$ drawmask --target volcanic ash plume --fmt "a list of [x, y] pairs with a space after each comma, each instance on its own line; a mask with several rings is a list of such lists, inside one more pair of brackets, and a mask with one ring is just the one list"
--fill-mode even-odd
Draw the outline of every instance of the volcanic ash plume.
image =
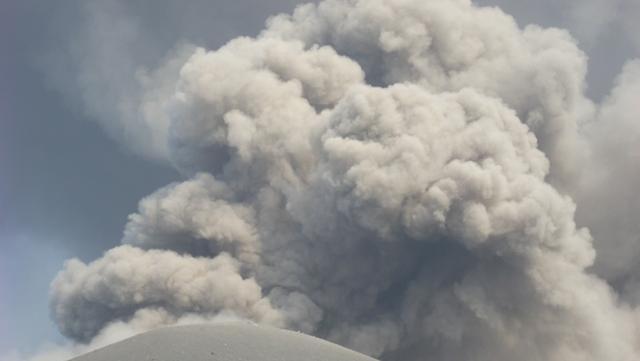
[[617, 294], [604, 281], [587, 271], [596, 256], [589, 231], [575, 226], [575, 203], [562, 190], [575, 184], [579, 161], [578, 122], [593, 109], [583, 94], [586, 59], [566, 32], [530, 26], [521, 31], [510, 17], [493, 8], [478, 8], [463, 0], [439, 1], [327, 1], [273, 18], [260, 37], [235, 39], [215, 52], [197, 48], [180, 69], [173, 93], [153, 102], [165, 114], [153, 134], [166, 134], [168, 160], [189, 179], [166, 186], [141, 201], [138, 213], [129, 216], [122, 244], [91, 264], [70, 260], [52, 285], [52, 312], [63, 334], [86, 343], [114, 324], [151, 328], [195, 317], [203, 320], [228, 315], [314, 334], [385, 360], [635, 360], [640, 355], [637, 311], [620, 303]]

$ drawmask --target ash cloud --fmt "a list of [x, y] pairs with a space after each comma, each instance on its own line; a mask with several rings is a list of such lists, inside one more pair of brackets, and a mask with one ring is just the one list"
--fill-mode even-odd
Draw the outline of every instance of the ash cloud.
[[589, 225], [595, 237], [598, 254], [594, 270], [613, 284], [636, 305], [640, 301], [637, 284], [639, 266], [638, 257], [640, 250], [640, 227], [638, 223], [638, 215], [640, 211], [640, 197], [637, 190], [640, 183], [640, 170], [638, 166], [640, 159], [640, 108], [637, 95], [640, 91], [640, 59], [628, 62], [618, 77], [614, 88], [611, 93], [604, 101], [593, 121], [585, 125], [584, 133], [590, 145], [589, 149], [590, 159], [584, 166], [588, 170], [583, 178], [576, 197], [581, 206], [578, 210], [578, 220]]
[[145, 148], [181, 171], [188, 179], [161, 189], [141, 201], [138, 213], [130, 215], [121, 245], [90, 264], [71, 259], [52, 284], [51, 312], [62, 333], [77, 342], [89, 343], [117, 324], [141, 330], [196, 318], [237, 317], [314, 334], [385, 360], [635, 360], [640, 354], [637, 265], [637, 222], [623, 222], [640, 204], [634, 192], [637, 137], [638, 62], [629, 63], [608, 99], [597, 105], [584, 95], [587, 58], [567, 31], [531, 26], [522, 29], [500, 9], [479, 7], [467, 1], [348, 1], [330, 0], [298, 7], [293, 14], [273, 17], [259, 36], [235, 38], [217, 50], [188, 47], [154, 71], [149, 86], [138, 99], [153, 99], [153, 110], [125, 123], [142, 124], [167, 148]]

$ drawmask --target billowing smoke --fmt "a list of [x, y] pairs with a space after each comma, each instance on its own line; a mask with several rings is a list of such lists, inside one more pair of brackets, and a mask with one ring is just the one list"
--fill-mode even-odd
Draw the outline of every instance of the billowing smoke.
[[[147, 79], [148, 89], [139, 99], [152, 99], [153, 106], [140, 119], [156, 138], [158, 153], [189, 178], [145, 197], [125, 228], [123, 244], [90, 264], [70, 260], [52, 284], [51, 312], [64, 335], [87, 343], [115, 325], [144, 329], [196, 318], [237, 317], [314, 334], [385, 360], [634, 360], [640, 358], [640, 280], [637, 273], [639, 203], [634, 187], [640, 179], [637, 169], [640, 130], [637, 115], [640, 68], [636, 62], [627, 66], [610, 98], [599, 108], [584, 96], [586, 58], [566, 31], [531, 26], [521, 29], [499, 9], [476, 7], [466, 0], [432, 1], [405, 0], [327, 0], [317, 5], [300, 6], [292, 15], [274, 16], [260, 36], [237, 38], [214, 52], [200, 48], [170, 59]], [[594, 249], [589, 229], [575, 225], [577, 198], [580, 224], [593, 227], [598, 252]]]
[[636, 60], [628, 63], [617, 80], [617, 84], [598, 112], [595, 120], [584, 126], [584, 133], [589, 143], [590, 161], [585, 164], [586, 172], [577, 196], [580, 207], [578, 211], [578, 219], [589, 226], [595, 237], [598, 255], [595, 265], [596, 272], [611, 282], [635, 306], [640, 305], [640, 236], [640, 194], [637, 189], [640, 183], [640, 61]]

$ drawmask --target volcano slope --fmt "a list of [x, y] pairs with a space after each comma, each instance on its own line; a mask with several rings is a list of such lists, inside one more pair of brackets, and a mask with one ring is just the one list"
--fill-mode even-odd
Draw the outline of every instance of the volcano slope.
[[208, 324], [166, 327], [153, 330], [72, 359], [72, 361], [213, 361], [297, 361], [301, 360], [314, 361], [376, 361], [371, 358], [334, 344], [305, 334], [247, 323], [234, 322], [232, 323]]

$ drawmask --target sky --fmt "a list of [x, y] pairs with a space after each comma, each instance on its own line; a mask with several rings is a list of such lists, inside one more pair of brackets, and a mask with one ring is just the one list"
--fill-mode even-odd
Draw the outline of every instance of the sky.
[[[231, 2], [214, 0], [162, 1], [63, 1], [9, 0], [0, 5], [0, 44], [4, 50], [0, 60], [0, 355], [12, 352], [28, 353], [48, 342], [64, 341], [49, 315], [50, 283], [69, 257], [89, 263], [120, 243], [129, 214], [136, 212], [139, 200], [169, 183], [189, 179], [190, 174], [167, 163], [145, 140], [131, 144], [128, 137], [136, 138], [141, 130], [128, 127], [130, 99], [137, 95], [135, 80], [141, 69], [155, 69], [190, 44], [216, 50], [234, 37], [258, 35], [269, 16], [282, 12], [291, 12], [298, 2], [245, 0]], [[574, 1], [478, 0], [475, 4], [500, 7], [513, 16], [519, 25], [535, 24], [568, 29], [588, 56], [587, 96], [598, 103], [608, 95], [626, 60], [640, 56], [640, 43], [637, 39], [639, 6], [632, 1]]]
[[[43, 59], [58, 56], [72, 48], [76, 37], [85, 32], [90, 11], [84, 1], [11, 1], [2, 3], [2, 46], [6, 50], [1, 58], [2, 91], [1, 124], [1, 152], [0, 214], [0, 354], [16, 349], [27, 352], [49, 340], [60, 341], [60, 337], [49, 317], [48, 302], [49, 284], [67, 258], [76, 257], [86, 260], [94, 259], [107, 249], [119, 243], [127, 215], [135, 210], [139, 199], [161, 186], [181, 178], [174, 169], [143, 159], [111, 139], [83, 108], [83, 104], [52, 82], [56, 70], [43, 66]], [[152, 46], [157, 53], [167, 52], [178, 41], [188, 39], [216, 47], [237, 35], [257, 33], [269, 15], [293, 8], [294, 1], [259, 1], [223, 2], [193, 1], [186, 5], [166, 1], [159, 7], [158, 2], [136, 1], [127, 3], [127, 11], [144, 22], [145, 31], [151, 34]], [[91, 2], [108, 7], [115, 2]]]

